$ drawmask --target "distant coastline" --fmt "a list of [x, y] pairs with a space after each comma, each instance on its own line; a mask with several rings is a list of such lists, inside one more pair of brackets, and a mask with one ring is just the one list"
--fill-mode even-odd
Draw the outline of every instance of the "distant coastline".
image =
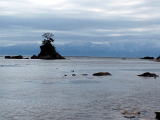
[[[117, 58], [117, 59], [140, 59], [141, 57], [110, 57], [110, 56], [73, 56], [73, 55], [72, 56], [63, 56], [67, 58], [69, 57], [77, 57], [77, 58], [80, 58], [81, 57], [81, 58], [111, 58], [112, 59], [113, 58], [113, 59], [115, 58], [116, 59]], [[32, 55], [24, 55], [24, 57], [31, 57]], [[3, 58], [8, 55], [0, 55], [0, 57], [3, 57]], [[12, 56], [12, 55], [9, 55], [9, 56]], [[14, 56], [14, 55], [13, 55]]]

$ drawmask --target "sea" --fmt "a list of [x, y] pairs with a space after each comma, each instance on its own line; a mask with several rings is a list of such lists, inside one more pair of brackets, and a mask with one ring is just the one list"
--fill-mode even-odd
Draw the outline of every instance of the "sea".
[[[160, 111], [160, 78], [145, 78], [136, 76], [145, 72], [151, 72], [160, 75], [160, 63], [158, 62], [133, 58], [115, 58], [83, 57], [68, 57], [64, 60], [49, 60], [27, 59], [4, 59], [4, 57], [0, 57], [0, 120], [128, 120], [155, 120], [155, 111]], [[139, 115], [132, 118], [126, 118], [122, 113], [125, 111], [134, 111], [140, 111]], [[93, 76], [92, 74], [99, 72], [110, 72], [112, 76]]]

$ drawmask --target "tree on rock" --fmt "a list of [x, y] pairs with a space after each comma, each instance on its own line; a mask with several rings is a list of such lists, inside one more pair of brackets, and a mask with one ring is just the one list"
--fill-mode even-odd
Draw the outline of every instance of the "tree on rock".
[[42, 45], [40, 47], [40, 54], [39, 52], [38, 56], [32, 56], [32, 59], [66, 59], [64, 57], [59, 54], [56, 50], [54, 45], [52, 45], [52, 42], [54, 42], [54, 38], [53, 40], [54, 34], [50, 33], [45, 33], [41, 36], [45, 39], [42, 41]]
[[43, 44], [54, 42], [54, 37], [53, 39], [54, 35], [55, 34], [51, 33], [47, 32], [49, 33], [45, 33], [41, 36], [45, 39], [42, 41], [42, 45]]

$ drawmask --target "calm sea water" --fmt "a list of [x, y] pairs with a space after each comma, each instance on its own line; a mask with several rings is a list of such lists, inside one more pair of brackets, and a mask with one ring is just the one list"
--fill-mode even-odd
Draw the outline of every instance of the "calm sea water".
[[[156, 73], [160, 75], [160, 63], [151, 61], [136, 59], [101, 58], [79, 57], [68, 57], [67, 60], [12, 60], [0, 58], [0, 120], [126, 120], [121, 113], [124, 110], [129, 110], [136, 109], [141, 112], [140, 117], [133, 120], [154, 120], [154, 111], [160, 111], [160, 78], [155, 79], [153, 78], [142, 78], [137, 76], [137, 75], [147, 71]], [[101, 71], [111, 72], [112, 76], [100, 77], [95, 77], [91, 74]], [[88, 76], [81, 75], [87, 73]], [[72, 74], [76, 74], [76, 76], [72, 76]]]

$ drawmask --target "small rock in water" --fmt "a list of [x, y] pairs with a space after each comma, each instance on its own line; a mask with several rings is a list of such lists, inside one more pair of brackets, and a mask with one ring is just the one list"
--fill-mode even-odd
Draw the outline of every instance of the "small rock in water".
[[139, 75], [137, 76], [144, 77], [156, 77], [154, 78], [159, 77], [159, 76], [154, 73], [145, 72], [145, 73]]
[[158, 112], [155, 112], [156, 116], [156, 119], [159, 120], [160, 120], [160, 111], [156, 111]]
[[32, 58], [30, 59], [38, 59], [38, 56], [34, 55], [30, 57]]
[[76, 74], [72, 74], [72, 76], [76, 76]]
[[66, 76], [68, 75], [63, 75]]
[[97, 72], [99, 73], [94, 73], [93, 76], [107, 76], [112, 74], [108, 72]]
[[87, 76], [89, 74], [82, 74], [83, 76]]

